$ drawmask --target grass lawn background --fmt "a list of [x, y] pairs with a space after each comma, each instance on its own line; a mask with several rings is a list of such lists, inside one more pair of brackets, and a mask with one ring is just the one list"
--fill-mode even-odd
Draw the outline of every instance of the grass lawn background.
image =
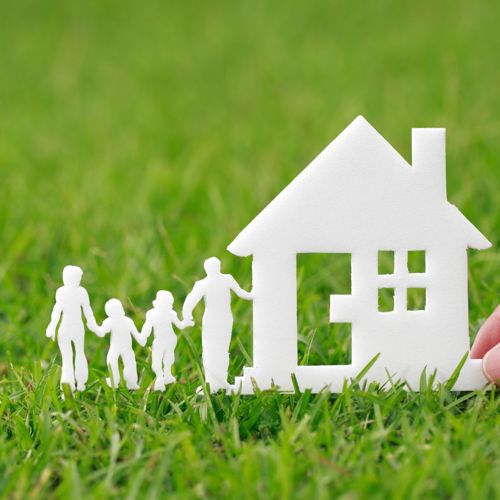
[[[230, 240], [358, 114], [362, 114], [409, 160], [411, 127], [431, 126], [447, 127], [448, 198], [495, 243], [496, 249], [470, 254], [470, 338], [498, 302], [500, 115], [500, 4], [493, 2], [309, 2], [149, 2], [115, 1], [0, 1], [0, 487], [3, 497], [24, 498], [46, 495], [131, 498], [172, 494], [174, 498], [328, 497], [332, 495], [410, 498], [429, 496], [492, 498], [500, 489], [498, 429], [500, 404], [496, 392], [453, 394], [446, 390], [408, 394], [399, 386], [387, 392], [354, 386], [338, 396], [317, 395], [194, 398], [200, 379], [200, 328], [188, 329], [178, 339], [176, 374], [184, 383], [171, 386], [165, 394], [151, 393], [150, 349], [136, 348], [142, 390], [135, 393], [109, 390], [104, 384], [107, 343], [88, 332], [85, 348], [90, 365], [89, 390], [63, 402], [59, 396], [60, 357], [56, 346], [44, 336], [63, 265], [80, 264], [98, 322], [104, 320], [104, 301], [118, 296], [140, 328], [157, 289], [171, 289], [178, 309], [195, 280], [202, 276], [202, 260], [216, 254], [245, 288], [251, 287], [250, 260], [233, 257], [225, 249]], [[299, 355], [335, 353], [345, 345], [345, 335], [314, 337], [314, 326], [326, 327], [324, 309], [310, 306], [301, 321]], [[238, 375], [244, 363], [251, 363], [251, 305], [235, 299], [231, 373]], [[344, 279], [339, 272], [329, 284], [316, 275], [318, 290], [311, 303], [321, 300]]]

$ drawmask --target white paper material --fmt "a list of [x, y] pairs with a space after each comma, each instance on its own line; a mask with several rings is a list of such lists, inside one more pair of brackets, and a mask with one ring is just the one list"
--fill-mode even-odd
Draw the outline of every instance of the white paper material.
[[88, 365], [84, 350], [84, 340], [85, 330], [82, 318], [82, 311], [87, 323], [87, 328], [98, 335], [100, 331], [95, 320], [87, 292], [80, 284], [83, 273], [81, 268], [69, 265], [63, 269], [63, 286], [56, 291], [56, 302], [53, 308], [51, 319], [46, 331], [46, 336], [56, 341], [56, 329], [59, 323], [57, 335], [57, 342], [61, 352], [62, 364], [61, 385], [68, 384], [71, 390], [83, 391], [88, 378]]
[[171, 370], [175, 360], [175, 348], [177, 344], [177, 338], [173, 329], [173, 325], [180, 329], [193, 325], [193, 321], [180, 321], [176, 313], [173, 309], [174, 297], [169, 291], [162, 290], [157, 293], [156, 298], [153, 302], [154, 307], [146, 313], [146, 320], [141, 332], [142, 342], [144, 346], [153, 331], [154, 339], [152, 345], [152, 367], [156, 377], [153, 390], [165, 392], [166, 385], [176, 382]]
[[[231, 307], [231, 292], [246, 300], [252, 300], [253, 294], [242, 289], [231, 275], [222, 273], [219, 259], [212, 257], [205, 261], [204, 266], [207, 276], [203, 279], [196, 282], [191, 292], [186, 298], [183, 307], [183, 319], [188, 324], [192, 324], [192, 311], [202, 299], [205, 303], [205, 309], [202, 324], [202, 357], [205, 379], [211, 392], [231, 389], [228, 382], [229, 352], [233, 322]], [[202, 392], [200, 387], [197, 392]]]
[[106, 379], [107, 384], [113, 388], [117, 388], [120, 383], [119, 358], [123, 364], [123, 376], [125, 380], [126, 387], [130, 390], [134, 390], [139, 389], [135, 355], [132, 345], [132, 336], [139, 344], [143, 345], [142, 338], [137, 329], [132, 319], [126, 317], [122, 304], [118, 299], [109, 299], [104, 306], [107, 316], [99, 330], [99, 335], [103, 336], [110, 333], [110, 348], [106, 360], [110, 373], [110, 377]]
[[[436, 382], [446, 382], [469, 349], [467, 282], [467, 248], [486, 249], [491, 243], [447, 200], [445, 161], [445, 129], [412, 129], [412, 166], [408, 162], [360, 115], [246, 227], [228, 247], [234, 255], [253, 257], [253, 366], [244, 368], [243, 376], [237, 378], [233, 390], [252, 394], [254, 381], [261, 390], [277, 386], [283, 391], [293, 391], [292, 374], [296, 377], [300, 389], [341, 391], [344, 381], [354, 378], [375, 356], [380, 355], [363, 380], [384, 383], [389, 379], [406, 381], [412, 389], [418, 390], [422, 370], [430, 374], [436, 370]], [[348, 322], [352, 324], [352, 363], [348, 365], [316, 366], [299, 366], [297, 352], [297, 281], [296, 256], [303, 253], [351, 253], [351, 295], [338, 295], [332, 288], [330, 322]], [[474, 390], [487, 383], [481, 371], [480, 360], [467, 359], [454, 390]], [[426, 301], [425, 310], [408, 311], [407, 294], [410, 288], [425, 288]], [[410, 273], [407, 265], [408, 251], [425, 251], [425, 272]], [[378, 253], [382, 250], [394, 251], [394, 273], [381, 275], [378, 271]], [[381, 288], [394, 288], [394, 311], [379, 312], [378, 295]]]

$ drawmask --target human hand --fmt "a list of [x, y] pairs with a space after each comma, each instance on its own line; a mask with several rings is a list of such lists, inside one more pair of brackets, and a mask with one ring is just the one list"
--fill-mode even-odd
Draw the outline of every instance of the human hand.
[[98, 336], [98, 337], [102, 338], [106, 335], [105, 334], [103, 330], [101, 326], [100, 328], [96, 323], [96, 325], [92, 325], [92, 329], [88, 324], [88, 329]]
[[471, 350], [470, 355], [472, 359], [482, 359], [482, 366], [485, 377], [491, 382], [500, 386], [500, 304], [486, 321], [479, 330]]
[[193, 320], [194, 319], [186, 319], [182, 321], [182, 329], [186, 328], [187, 327], [193, 327], [195, 324]]
[[100, 337], [104, 336], [101, 329], [96, 322], [87, 322], [87, 329], [95, 334]]

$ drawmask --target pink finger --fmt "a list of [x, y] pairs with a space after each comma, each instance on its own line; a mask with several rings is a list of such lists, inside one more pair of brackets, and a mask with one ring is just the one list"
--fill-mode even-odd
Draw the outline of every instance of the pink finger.
[[484, 374], [485, 376], [490, 382], [500, 386], [500, 344], [499, 344], [485, 354], [482, 365]]
[[476, 337], [470, 353], [472, 359], [480, 359], [495, 346], [500, 343], [500, 304], [481, 327]]

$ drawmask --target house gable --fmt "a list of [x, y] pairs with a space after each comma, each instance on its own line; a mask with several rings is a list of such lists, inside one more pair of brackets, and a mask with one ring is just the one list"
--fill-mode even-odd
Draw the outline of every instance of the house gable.
[[[295, 253], [315, 251], [344, 251], [356, 246], [381, 241], [387, 244], [394, 240], [395, 246], [403, 240], [421, 246], [430, 241], [437, 243], [456, 236], [465, 247], [484, 248], [490, 246], [488, 241], [455, 207], [446, 201], [445, 186], [441, 195], [432, 180], [432, 171], [413, 167], [360, 115], [331, 143], [246, 227], [228, 247], [229, 251], [240, 256], [250, 255], [260, 250], [279, 249]], [[424, 146], [434, 131], [443, 132], [437, 139], [443, 142], [442, 161], [444, 170], [444, 129], [424, 129], [417, 139], [424, 138]], [[431, 148], [424, 147], [424, 160], [428, 149], [431, 156], [429, 167], [434, 168]]]

